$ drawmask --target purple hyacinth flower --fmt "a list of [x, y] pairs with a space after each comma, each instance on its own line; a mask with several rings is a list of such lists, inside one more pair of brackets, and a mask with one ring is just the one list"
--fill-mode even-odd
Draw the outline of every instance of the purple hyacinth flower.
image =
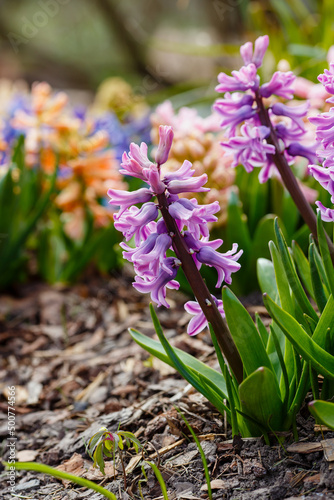
[[231, 116], [240, 109], [240, 107], [247, 105], [252, 106], [254, 101], [254, 97], [249, 94], [243, 94], [236, 92], [231, 94], [230, 92], [226, 92], [223, 99], [217, 99], [212, 108], [223, 116]]
[[331, 196], [331, 200], [334, 204], [334, 168], [332, 167], [327, 168], [316, 165], [311, 165], [308, 169], [312, 176], [319, 182], [322, 187], [328, 191]]
[[138, 178], [145, 181], [146, 180], [146, 176], [141, 165], [129, 155], [125, 152], [124, 152], [122, 156], [122, 160], [121, 164], [120, 173], [124, 175], [129, 175], [129, 176]]
[[192, 169], [192, 164], [189, 160], [185, 160], [179, 169], [175, 171], [169, 172], [165, 172], [163, 180], [167, 185], [170, 181], [175, 180], [186, 180], [191, 179], [196, 170]]
[[294, 90], [292, 85], [296, 78], [292, 71], [284, 72], [277, 71], [273, 75], [270, 82], [264, 84], [260, 87], [259, 91], [261, 96], [267, 98], [274, 94], [274, 95], [282, 97], [288, 99], [292, 99], [294, 94]]
[[229, 137], [234, 136], [236, 131], [236, 127], [241, 123], [255, 116], [258, 112], [252, 106], [247, 104], [241, 107], [236, 111], [230, 114], [223, 119], [221, 123], [221, 127], [226, 127], [229, 131]]
[[218, 76], [219, 85], [215, 88], [217, 92], [242, 91], [245, 91], [250, 89], [255, 91], [259, 86], [259, 77], [257, 74], [257, 69], [254, 64], [250, 64], [242, 67], [239, 71], [232, 71], [232, 76], [227, 75], [222, 72]]
[[185, 231], [183, 236], [188, 248], [192, 250], [199, 250], [203, 247], [210, 247], [216, 250], [223, 244], [223, 239], [209, 240], [208, 237], [204, 237], [200, 239], [195, 238], [189, 231]]
[[319, 115], [314, 117], [310, 117], [309, 120], [312, 124], [316, 125], [316, 136], [317, 140], [322, 142], [323, 145], [326, 149], [329, 145], [330, 147], [334, 141], [334, 108], [332, 107], [329, 112], [323, 113]]
[[189, 232], [197, 238], [201, 236], [209, 236], [209, 231], [207, 225], [210, 222], [215, 222], [218, 218], [213, 215], [219, 211], [220, 207], [218, 201], [207, 205], [198, 205], [196, 198], [191, 200], [185, 199], [180, 199], [169, 206], [169, 212], [173, 218], [181, 221], [183, 226], [187, 226]]
[[307, 100], [306, 102], [300, 105], [296, 106], [288, 106], [278, 102], [273, 105], [271, 109], [274, 114], [280, 116], [284, 116], [288, 117], [295, 122], [298, 127], [304, 132], [304, 124], [303, 119], [305, 117], [310, 106], [310, 104]]
[[[204, 328], [208, 326], [208, 322], [200, 306], [197, 301], [189, 301], [183, 305], [185, 309], [189, 314], [194, 315], [194, 317], [190, 321], [187, 328], [187, 332], [190, 336], [194, 336], [201, 332]], [[222, 300], [218, 300], [216, 297], [212, 296], [212, 299], [215, 303], [219, 311], [224, 318], [225, 314]]]
[[154, 164], [151, 169], [145, 169], [146, 177], [146, 181], [150, 186], [152, 190], [155, 194], [160, 194], [164, 192], [166, 188], [166, 186], [160, 177], [160, 173], [158, 169]]
[[211, 190], [208, 188], [204, 188], [203, 185], [206, 184], [208, 178], [207, 174], [202, 174], [202, 175], [188, 179], [182, 180], [175, 179], [168, 182], [167, 187], [168, 191], [172, 194], [176, 194], [188, 192], [206, 192]]
[[138, 162], [138, 163], [143, 169], [146, 168], [150, 169], [152, 166], [152, 162], [149, 160], [147, 155], [148, 151], [148, 147], [146, 143], [142, 142], [140, 146], [134, 143], [130, 143], [130, 154], [133, 159]]
[[110, 198], [109, 204], [121, 207], [121, 213], [125, 209], [130, 207], [132, 205], [140, 203], [144, 203], [148, 201], [152, 198], [153, 194], [148, 188], [142, 188], [138, 190], [131, 192], [120, 190], [108, 189], [107, 193]]
[[326, 90], [329, 94], [334, 94], [334, 63], [330, 63], [330, 69], [325, 69], [323, 74], [318, 75], [318, 80], [322, 83]]
[[275, 147], [267, 143], [265, 139], [269, 134], [270, 132], [269, 128], [263, 126], [257, 127], [252, 127], [245, 123], [241, 128], [241, 136], [237, 136], [229, 140], [229, 143], [221, 143], [224, 147], [232, 150], [234, 154], [234, 160], [231, 166], [235, 167], [242, 164], [247, 172], [251, 172], [256, 167], [262, 167], [267, 161], [267, 154], [275, 154]]
[[291, 156], [299, 156], [307, 158], [309, 161], [309, 163], [313, 163], [317, 162], [316, 148], [317, 144], [315, 142], [314, 144], [309, 146], [305, 146], [301, 144], [298, 142], [293, 142], [286, 148], [286, 152]]
[[303, 139], [305, 135], [305, 131], [303, 130], [293, 122], [288, 126], [287, 127], [287, 123], [282, 122], [277, 123], [274, 127], [277, 137], [283, 141], [285, 145], [289, 143], [291, 142], [289, 141], [298, 141]]
[[135, 244], [139, 245], [141, 240], [147, 238], [148, 234], [147, 226], [149, 222], [154, 221], [158, 215], [158, 207], [152, 202], [147, 202], [140, 209], [134, 206], [132, 206], [124, 211], [120, 214], [114, 214], [114, 225], [117, 230], [122, 232], [127, 242], [128, 241], [135, 235]]
[[155, 160], [158, 165], [162, 165], [167, 161], [172, 144], [174, 135], [173, 130], [171, 126], [165, 126], [159, 125], [159, 136], [160, 138], [158, 148], [155, 156]]
[[316, 204], [318, 207], [319, 212], [320, 210], [321, 215], [321, 219], [325, 222], [334, 222], [334, 209], [327, 208], [319, 201], [317, 201]]
[[215, 267], [217, 271], [218, 275], [218, 279], [216, 287], [220, 287], [223, 281], [230, 285], [232, 281], [231, 274], [239, 270], [241, 266], [238, 262], [236, 262], [243, 252], [241, 250], [237, 252], [238, 244], [233, 244], [232, 248], [233, 249], [223, 254], [217, 252], [210, 247], [203, 247], [197, 252], [196, 257], [198, 261], [211, 267]]
[[144, 254], [148, 253], [154, 248], [156, 240], [158, 235], [155, 231], [148, 236], [146, 240], [142, 241], [138, 247], [133, 248], [123, 242], [120, 243], [120, 247], [124, 249], [124, 251], [122, 254], [124, 259], [134, 263]]
[[174, 280], [176, 276], [178, 268], [180, 264], [174, 257], [170, 257], [165, 260], [165, 266], [168, 267], [170, 272], [167, 273], [164, 269], [160, 269], [159, 274], [155, 277], [151, 279], [145, 279], [139, 276], [135, 276], [135, 281], [133, 284], [134, 288], [143, 293], [151, 293], [151, 299], [158, 304], [158, 306], [164, 305], [168, 309], [169, 305], [166, 300], [166, 287], [175, 289], [179, 289], [179, 283]]
[[262, 65], [263, 58], [269, 44], [269, 39], [268, 35], [264, 35], [257, 38], [255, 42], [254, 54], [253, 51], [253, 45], [250, 41], [246, 43], [240, 47], [240, 53], [244, 61], [245, 66], [252, 63], [258, 68]]
[[[165, 265], [166, 258], [166, 254], [167, 250], [171, 247], [172, 243], [172, 238], [166, 233], [164, 233], [156, 236], [153, 247], [147, 248], [145, 252], [141, 251], [134, 254], [132, 260], [139, 275], [143, 277], [150, 276], [157, 276], [160, 268], [169, 274], [173, 274], [172, 273], [171, 269]], [[140, 250], [140, 248], [143, 244], [137, 249]]]

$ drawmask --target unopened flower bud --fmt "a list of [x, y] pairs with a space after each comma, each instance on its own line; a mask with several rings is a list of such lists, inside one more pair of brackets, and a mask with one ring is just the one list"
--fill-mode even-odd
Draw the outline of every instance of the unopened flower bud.
[[172, 144], [173, 139], [174, 135], [173, 130], [171, 126], [162, 126], [162, 124], [159, 128], [159, 143], [155, 158], [155, 160], [158, 165], [162, 165], [167, 161]]

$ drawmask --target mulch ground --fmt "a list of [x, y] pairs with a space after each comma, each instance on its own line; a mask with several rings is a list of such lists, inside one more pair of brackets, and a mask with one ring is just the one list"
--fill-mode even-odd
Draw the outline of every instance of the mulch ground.
[[[143, 457], [157, 463], [167, 486], [169, 500], [183, 499], [192, 500], [208, 498], [203, 467], [198, 449], [174, 407], [179, 407], [200, 439], [208, 462], [214, 499], [229, 499], [334, 498], [334, 461], [334, 433], [318, 428], [305, 407], [298, 416], [299, 443], [295, 443], [290, 432], [279, 437], [285, 440], [281, 446], [273, 435], [269, 447], [260, 439], [232, 439], [229, 427], [222, 416], [168, 366], [150, 356], [132, 341], [127, 328], [132, 327], [150, 336], [154, 334], [148, 310], [148, 298], [137, 293], [131, 286], [131, 278], [124, 274], [107, 279], [93, 278], [70, 288], [51, 287], [43, 284], [35, 283], [19, 287], [15, 292], [0, 295], [0, 341], [1, 349], [0, 372], [0, 456], [8, 459], [7, 400], [7, 387], [16, 386], [16, 458], [21, 461], [35, 461], [56, 467], [97, 482], [115, 494], [119, 499], [142, 498], [149, 500], [163, 498], [159, 484], [152, 470], [147, 465], [145, 478], [141, 470], [141, 457], [132, 449], [124, 454], [127, 470], [126, 483], [120, 466], [107, 459], [105, 476], [95, 469], [84, 445], [102, 425], [113, 431], [120, 429], [133, 432], [144, 445]], [[8, 472], [0, 471], [0, 499], [101, 499], [101, 494], [33, 472], [17, 472], [15, 497], [8, 490]], [[185, 330], [189, 316], [185, 314], [182, 305], [186, 298], [179, 292], [170, 294], [171, 309], [157, 311], [165, 333], [172, 343], [215, 367], [217, 362], [209, 336], [206, 332], [195, 338], [188, 337]], [[249, 311], [264, 310], [248, 301]]]

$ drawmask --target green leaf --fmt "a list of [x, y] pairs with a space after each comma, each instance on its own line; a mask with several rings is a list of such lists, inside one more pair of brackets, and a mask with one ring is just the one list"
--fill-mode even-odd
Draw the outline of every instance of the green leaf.
[[334, 430], [334, 403], [320, 400], [309, 402], [308, 407], [310, 412], [316, 420], [318, 422], [333, 430]]
[[256, 268], [256, 263], [259, 256], [264, 257], [269, 257], [268, 242], [274, 238], [274, 220], [275, 216], [271, 214], [264, 216], [258, 223], [253, 237], [251, 252], [249, 260], [250, 262], [250, 277], [255, 280], [256, 278], [254, 271]]
[[278, 251], [273, 241], [269, 241], [269, 247], [271, 255], [275, 273], [275, 280], [276, 282], [280, 300], [280, 304], [282, 308], [291, 314], [295, 313], [294, 312], [294, 307], [290, 292], [290, 287], [284, 271], [284, 267]]
[[249, 375], [259, 367], [264, 366], [273, 371], [273, 368], [265, 349], [262, 340], [256, 327], [250, 315], [237, 298], [227, 287], [223, 287], [222, 294], [226, 318], [230, 331], [243, 363], [246, 374]]
[[302, 310], [316, 321], [318, 321], [318, 317], [316, 313], [311, 305], [301, 284], [297, 274], [292, 260], [285, 240], [283, 234], [278, 225], [278, 222], [276, 218], [275, 223], [275, 232], [277, 240], [278, 246], [284, 269], [288, 282], [297, 301]]
[[270, 297], [265, 295], [264, 300], [266, 306], [272, 317], [278, 324], [293, 345], [306, 361], [310, 361], [315, 369], [325, 377], [334, 378], [334, 357], [328, 353], [323, 349], [310, 337], [308, 335], [294, 318], [279, 307], [275, 303]]
[[327, 350], [326, 344], [327, 340], [326, 341], [327, 331], [330, 329], [333, 333], [334, 317], [334, 300], [331, 294], [315, 328], [313, 334], [312, 338], [314, 342], [315, 342], [321, 347]]
[[6, 467], [13, 467], [17, 470], [28, 470], [43, 473], [59, 479], [71, 481], [71, 482], [95, 491], [112, 500], [117, 500], [117, 497], [115, 495], [104, 488], [88, 480], [74, 475], [69, 473], [60, 471], [54, 468], [42, 464], [31, 462], [19, 462], [8, 464], [10, 463], [3, 462]]
[[[214, 385], [218, 386], [224, 394], [225, 400], [227, 397], [227, 392], [225, 380], [222, 374], [212, 368], [204, 363], [198, 360], [193, 356], [177, 348], [173, 348], [173, 350], [186, 367], [204, 375], [204, 376], [212, 381]], [[144, 349], [151, 354], [175, 369], [176, 367], [165, 351], [161, 343], [133, 329], [129, 329], [129, 332], [134, 341]]]
[[321, 255], [329, 285], [330, 289], [332, 295], [334, 295], [334, 271], [333, 264], [326, 239], [326, 236], [321, 219], [321, 213], [322, 212], [318, 211], [317, 218], [317, 225], [318, 241]]
[[157, 478], [161, 488], [164, 500], [169, 500], [168, 497], [166, 485], [163, 478], [161, 473], [158, 468], [153, 462], [147, 461], [146, 462], [153, 470]]
[[210, 500], [212, 500], [212, 495], [209, 471], [206, 458], [202, 447], [199, 440], [196, 435], [186, 418], [180, 410], [179, 408], [176, 408], [177, 412], [178, 412], [185, 423], [193, 438], [197, 446], [201, 456], [202, 461], [205, 474], [206, 481], [208, 489], [208, 495]]
[[[150, 304], [150, 309], [151, 315], [156, 332], [163, 347], [168, 357], [182, 377], [186, 379], [193, 387], [205, 396], [222, 414], [226, 411], [226, 407], [223, 402], [225, 395], [219, 386], [215, 386], [214, 390], [211, 389], [212, 380], [208, 379], [208, 385], [202, 383], [202, 378], [206, 378], [202, 371], [200, 373], [201, 377], [195, 372], [182, 362], [181, 358], [180, 358], [164, 336], [162, 329], [152, 304]], [[226, 387], [224, 382], [224, 388]]]
[[245, 379], [239, 386], [239, 393], [242, 411], [250, 416], [268, 430], [282, 430], [283, 416], [283, 404], [277, 386], [277, 381], [271, 370], [265, 367], [260, 367]]
[[270, 260], [262, 258], [257, 259], [257, 274], [260, 287], [262, 293], [267, 293], [276, 303], [280, 303], [279, 300], [279, 295], [277, 286], [275, 278], [275, 272], [273, 264]]
[[269, 335], [269, 334], [261, 318], [258, 313], [255, 313], [255, 317], [257, 328], [260, 334], [263, 344], [266, 350], [266, 348], [268, 343]]
[[310, 272], [311, 276], [311, 280], [313, 292], [312, 296], [316, 302], [321, 313], [326, 305], [327, 299], [326, 294], [320, 276], [318, 268], [316, 262], [315, 257], [315, 253], [314, 251], [315, 247], [314, 243], [311, 243], [309, 249]]
[[270, 326], [271, 335], [272, 335], [276, 350], [279, 361], [281, 366], [282, 374], [282, 382], [284, 382], [280, 385], [282, 386], [281, 393], [282, 395], [284, 412], [286, 412], [288, 407], [289, 395], [289, 379], [285, 363], [284, 362], [283, 355], [280, 346], [279, 340], [275, 332], [274, 327]]
[[228, 217], [229, 223], [227, 229], [228, 237], [229, 241], [233, 241], [237, 242], [247, 255], [250, 250], [251, 246], [251, 238], [249, 232], [248, 227], [241, 209], [241, 204], [237, 194], [232, 190], [230, 196], [228, 207]]

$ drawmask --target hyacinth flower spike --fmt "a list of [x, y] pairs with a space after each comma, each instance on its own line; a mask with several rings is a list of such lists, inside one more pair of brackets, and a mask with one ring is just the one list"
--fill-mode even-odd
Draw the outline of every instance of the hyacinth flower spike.
[[[217, 91], [224, 94], [224, 98], [216, 101], [214, 108], [223, 118], [221, 125], [226, 130], [229, 140], [221, 145], [234, 153], [234, 161], [232, 166], [243, 165], [247, 172], [252, 171], [256, 166], [261, 168], [259, 179], [261, 183], [265, 182], [277, 169], [285, 186], [289, 192], [305, 222], [309, 227], [313, 235], [317, 240], [317, 229], [316, 216], [304, 195], [290, 167], [294, 161], [294, 157], [299, 156], [307, 158], [311, 164], [317, 161], [315, 148], [317, 144], [302, 144], [306, 139], [306, 131], [304, 127], [304, 122], [309, 106], [308, 102], [295, 106], [290, 106], [277, 101], [277, 97], [285, 99], [292, 99], [294, 95], [293, 84], [296, 78], [292, 72], [275, 72], [270, 81], [261, 85], [257, 71], [260, 66], [269, 43], [268, 35], [256, 39], [254, 50], [252, 42], [248, 42], [239, 49], [245, 65], [238, 71], [232, 71], [232, 77], [220, 72], [218, 79]], [[334, 64], [319, 78], [328, 92], [334, 91], [333, 82]], [[323, 114], [321, 118], [317, 117], [313, 120], [318, 126], [318, 140], [322, 140], [326, 148], [328, 131], [321, 129], [324, 121], [328, 119], [329, 114]], [[327, 235], [327, 241], [334, 264], [334, 246]], [[316, 168], [313, 169], [316, 177]], [[333, 143], [334, 138], [329, 139]], [[285, 118], [280, 121], [279, 117]]]
[[[160, 126], [159, 131], [160, 139], [154, 163], [147, 158], [147, 144], [131, 144], [129, 153], [124, 153], [121, 173], [142, 179], [149, 186], [130, 193], [118, 190], [109, 189], [110, 204], [121, 208], [114, 216], [114, 227], [123, 233], [127, 242], [134, 237], [135, 249], [123, 242], [123, 257], [133, 263], [136, 275], [133, 285], [139, 292], [151, 294], [151, 299], [159, 305], [169, 307], [166, 297], [166, 288], [178, 289], [179, 285], [176, 279], [178, 268], [182, 268], [197, 300], [188, 302], [185, 307], [188, 312], [194, 315], [188, 326], [188, 333], [195, 336], [210, 322], [219, 344], [238, 382], [243, 380], [243, 365], [239, 354], [225, 321], [222, 301], [211, 295], [199, 271], [203, 264], [216, 268], [218, 276], [217, 288], [221, 286], [223, 279], [227, 283], [231, 283], [231, 275], [241, 267], [237, 261], [243, 251], [237, 251], [237, 245], [224, 254], [217, 251], [223, 240], [209, 241], [209, 232], [208, 223], [218, 219], [213, 214], [219, 211], [219, 204], [215, 202], [207, 205], [199, 205], [196, 199], [181, 199], [178, 195], [184, 192], [203, 192], [208, 190], [204, 186], [207, 180], [206, 173], [195, 178], [191, 163], [187, 159], [177, 171], [163, 173], [161, 167], [167, 160], [173, 141], [173, 129], [169, 126]], [[176, 256], [166, 255], [172, 250]], [[137, 204], [143, 204], [139, 209]]]

